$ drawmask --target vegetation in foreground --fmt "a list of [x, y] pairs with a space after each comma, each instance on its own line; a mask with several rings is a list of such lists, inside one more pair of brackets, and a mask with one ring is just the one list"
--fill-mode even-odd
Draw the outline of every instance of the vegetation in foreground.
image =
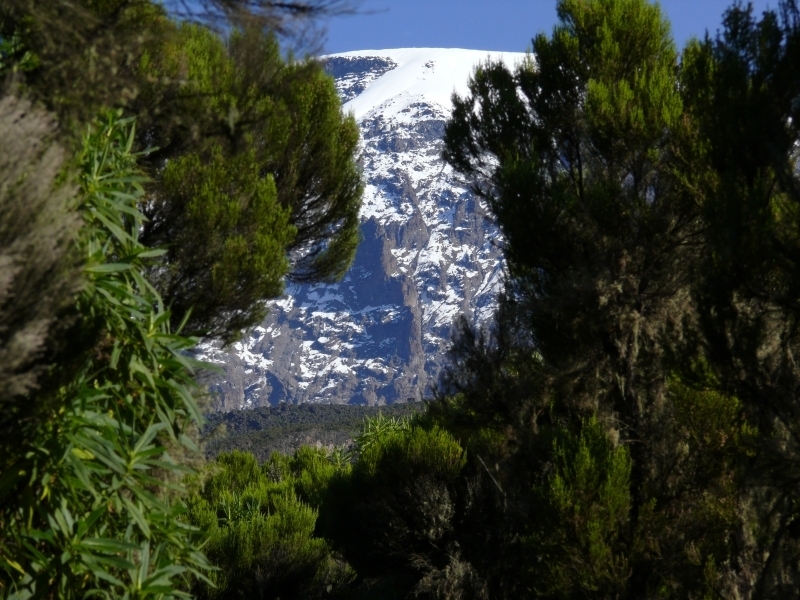
[[[508, 274], [492, 328], [475, 332], [462, 321], [454, 338], [449, 371], [426, 410], [410, 418], [368, 417], [352, 448], [308, 448], [258, 458], [235, 449], [201, 465], [194, 443], [200, 419], [192, 365], [182, 353], [202, 334], [231, 338], [260, 315], [262, 295], [279, 293], [284, 277], [328, 279], [340, 275], [353, 257], [359, 193], [355, 123], [340, 114], [332, 84], [313, 62], [283, 60], [263, 18], [242, 11], [225, 41], [200, 24], [177, 24], [147, 0], [63, 3], [64, 14], [25, 0], [11, 0], [0, 9], [4, 91], [0, 106], [0, 130], [11, 152], [0, 156], [0, 227], [0, 387], [4, 406], [0, 423], [0, 593], [7, 597], [183, 597], [520, 599], [759, 599], [796, 597], [800, 587], [798, 350], [800, 11], [793, 0], [759, 18], [739, 3], [727, 11], [718, 37], [691, 41], [679, 55], [659, 7], [644, 0], [559, 0], [555, 31], [534, 38], [534, 57], [512, 69], [491, 61], [477, 68], [446, 127], [444, 156], [486, 202], [503, 233]], [[68, 86], [61, 77], [82, 68], [93, 76]]]
[[383, 406], [321, 404], [281, 405], [273, 407], [259, 407], [251, 410], [222, 413], [213, 413], [207, 416], [201, 439], [207, 458], [212, 458], [223, 452], [242, 450], [254, 455], [259, 462], [263, 463], [275, 452], [290, 455], [303, 446], [318, 446], [330, 449], [351, 446], [361, 430], [364, 420], [381, 415], [388, 418], [405, 418], [424, 411], [424, 403], [413, 402]]
[[[0, 594], [4, 597], [187, 597], [189, 581], [207, 581], [216, 571], [203, 552], [207, 534], [186, 518], [186, 478], [201, 461], [196, 443], [202, 395], [194, 377], [200, 365], [186, 357], [200, 335], [217, 335], [230, 340], [264, 315], [263, 299], [279, 294], [286, 277], [323, 281], [338, 278], [354, 258], [361, 184], [354, 155], [358, 134], [353, 118], [342, 115], [333, 83], [315, 61], [284, 59], [266, 24], [301, 7], [293, 2], [249, 12], [247, 3], [218, 3], [210, 7], [236, 25], [226, 39], [204, 25], [172, 21], [160, 4], [144, 0], [38, 2], [14, 0], [0, 6], [0, 75], [4, 78], [0, 107], [4, 149], [0, 163], [0, 401]], [[317, 15], [330, 4], [302, 4]]]

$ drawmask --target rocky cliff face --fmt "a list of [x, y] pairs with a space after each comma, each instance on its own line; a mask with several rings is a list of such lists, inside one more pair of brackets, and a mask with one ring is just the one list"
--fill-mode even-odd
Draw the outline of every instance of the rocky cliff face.
[[[480, 204], [441, 159], [443, 127], [450, 111], [450, 95], [454, 89], [463, 94], [473, 66], [488, 57], [483, 51], [414, 49], [347, 53], [326, 57], [326, 68], [335, 78], [346, 111], [352, 111], [361, 127], [363, 171], [367, 185], [361, 214], [363, 238], [353, 266], [341, 283], [326, 286], [288, 285], [284, 298], [271, 302], [269, 317], [226, 352], [212, 342], [200, 345], [203, 358], [219, 365], [223, 372], [211, 378], [209, 388], [215, 395], [213, 409], [226, 411], [256, 406], [306, 402], [388, 404], [421, 398], [442, 369], [453, 319], [460, 313], [479, 323], [491, 316], [501, 276], [501, 254], [496, 244], [497, 232]], [[522, 59], [521, 55], [493, 55], [509, 62]]]

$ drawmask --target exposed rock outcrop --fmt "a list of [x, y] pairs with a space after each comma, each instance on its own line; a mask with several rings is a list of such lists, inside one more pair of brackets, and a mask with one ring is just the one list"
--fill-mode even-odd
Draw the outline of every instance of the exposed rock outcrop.
[[[352, 269], [338, 285], [288, 286], [284, 298], [270, 303], [270, 315], [262, 324], [226, 352], [209, 342], [201, 346], [202, 356], [222, 367], [222, 373], [211, 377], [210, 390], [216, 394], [212, 409], [226, 411], [255, 406], [309, 402], [355, 403], [371, 405], [400, 402], [423, 397], [442, 369], [453, 319], [460, 313], [479, 323], [491, 317], [501, 277], [502, 257], [496, 241], [498, 234], [482, 206], [440, 157], [445, 122], [449, 114], [449, 94], [455, 84], [462, 94], [470, 71], [487, 55], [473, 50], [393, 50], [372, 54], [351, 53], [326, 57], [326, 69], [334, 76], [346, 110], [352, 110], [361, 127], [363, 143], [362, 164], [367, 185], [361, 214], [363, 238]], [[505, 55], [504, 60], [520, 59], [522, 55]]]

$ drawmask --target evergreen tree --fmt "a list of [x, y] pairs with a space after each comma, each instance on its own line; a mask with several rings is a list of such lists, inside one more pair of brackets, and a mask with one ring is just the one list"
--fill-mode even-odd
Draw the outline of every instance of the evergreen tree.
[[468, 563], [463, 560], [455, 533], [460, 505], [458, 482], [466, 461], [465, 452], [453, 436], [436, 425], [379, 416], [366, 421], [362, 433], [356, 440], [356, 455], [351, 469], [331, 479], [323, 498], [320, 531], [332, 540], [359, 575], [346, 597], [385, 599], [413, 597], [449, 600], [485, 597], [485, 589], [480, 579]]
[[[500, 63], [488, 63], [474, 72], [468, 98], [454, 97], [454, 113], [445, 131], [445, 159], [471, 180], [474, 190], [487, 201], [504, 236], [508, 273], [504, 312], [528, 335], [529, 351], [538, 355], [542, 385], [521, 402], [538, 404], [539, 415], [552, 397], [568, 420], [596, 413], [631, 448], [631, 518], [623, 536], [632, 549], [639, 531], [639, 517], [651, 499], [664, 493], [658, 486], [673, 450], [661, 429], [670, 412], [665, 402], [668, 371], [665, 364], [665, 345], [680, 336], [685, 315], [691, 312], [690, 283], [698, 254], [699, 210], [679, 173], [688, 139], [677, 77], [678, 55], [659, 7], [640, 0], [564, 0], [557, 4], [560, 21], [550, 38], [542, 34], [534, 38], [534, 55], [511, 72]], [[632, 572], [627, 593], [644, 598], [655, 573], [652, 563], [630, 561]]]
[[[537, 564], [525, 567], [530, 555], [509, 535], [502, 560], [516, 566], [506, 570], [480, 558], [480, 547], [505, 531], [495, 526], [472, 538], [466, 556], [507, 597], [694, 597], [751, 593], [752, 514], [742, 507], [758, 497], [746, 481], [753, 464], [754, 423], [759, 421], [716, 362], [713, 336], [738, 341], [712, 320], [724, 314], [707, 298], [710, 292], [729, 293], [716, 285], [707, 256], [727, 258], [716, 239], [732, 242], [710, 199], [719, 179], [710, 129], [722, 113], [712, 106], [715, 97], [725, 106], [730, 101], [722, 56], [732, 51], [746, 11], [735, 8], [727, 14], [728, 42], [690, 46], [681, 64], [658, 6], [639, 0], [564, 0], [558, 3], [559, 23], [551, 35], [534, 38], [534, 55], [511, 71], [498, 62], [477, 68], [465, 98], [454, 97], [454, 111], [445, 133], [445, 159], [467, 177], [475, 192], [486, 200], [504, 236], [508, 275], [493, 336], [478, 335], [462, 325], [455, 339], [452, 368], [431, 415], [457, 432], [469, 431], [467, 449], [485, 457], [472, 473], [496, 519], [506, 519], [506, 528], [527, 530], [528, 552], [540, 552]], [[630, 478], [611, 476], [605, 492], [588, 493], [585, 505], [573, 497], [589, 484], [578, 477], [582, 464], [602, 464], [602, 444], [572, 454], [556, 441], [565, 429], [578, 439], [593, 439], [594, 418], [630, 458]], [[793, 46], [781, 42], [769, 16], [748, 34], [750, 51], [771, 41], [789, 52]], [[616, 521], [594, 520], [608, 504], [604, 498], [628, 498]], [[719, 152], [747, 156], [745, 135], [737, 146], [726, 139]], [[577, 512], [555, 521], [553, 510], [570, 505]], [[704, 433], [695, 421], [697, 413], [708, 415]], [[573, 473], [572, 492], [561, 474], [562, 468]], [[726, 108], [746, 120], [748, 112], [732, 105]], [[558, 538], [563, 555], [546, 550]], [[772, 541], [769, 525], [760, 535]], [[784, 4], [786, 24], [792, 11]], [[518, 572], [532, 574], [522, 583]]]
[[614, 444], [602, 427], [595, 419], [582, 423], [577, 435], [563, 427], [556, 430], [553, 437], [553, 470], [535, 490], [539, 511], [537, 518], [542, 522], [523, 543], [530, 554], [537, 557], [527, 565], [529, 572], [520, 575], [526, 579], [539, 597], [554, 598], [569, 598], [589, 593], [597, 597], [619, 597], [624, 593], [629, 575], [629, 554], [620, 542], [628, 521], [631, 501], [629, 481], [631, 466], [627, 448]]
[[446, 131], [445, 158], [472, 181], [474, 190], [487, 200], [504, 235], [509, 274], [506, 297], [555, 381], [577, 408], [619, 411], [624, 436], [643, 437], [649, 416], [660, 398], [665, 381], [661, 361], [661, 333], [679, 323], [689, 301], [687, 291], [694, 255], [691, 242], [698, 226], [696, 208], [671, 170], [676, 152], [673, 130], [681, 128], [682, 105], [675, 76], [677, 54], [660, 10], [644, 1], [558, 2], [560, 22], [550, 39], [540, 34], [534, 41], [534, 56], [511, 73], [501, 64], [486, 64], [474, 73], [468, 98], [454, 98], [454, 113]]
[[751, 6], [736, 5], [726, 13], [722, 35], [690, 45], [685, 53], [683, 73], [685, 101], [697, 123], [697, 132], [704, 142], [703, 151], [689, 171], [701, 183], [695, 191], [707, 224], [705, 239], [708, 246], [696, 294], [700, 323], [700, 335], [720, 390], [738, 396], [749, 418], [758, 428], [753, 464], [747, 476], [748, 520], [752, 524], [742, 535], [747, 544], [743, 550], [740, 591], [755, 598], [781, 598], [795, 593], [800, 582], [797, 498], [800, 493], [795, 475], [799, 458], [800, 372], [797, 368], [798, 294], [800, 287], [798, 221], [800, 202], [800, 180], [797, 175], [800, 105], [800, 12], [794, 0], [787, 1], [755, 20]]
[[141, 69], [146, 82], [139, 103], [144, 106], [167, 106], [171, 109], [142, 119], [143, 138], [159, 148], [148, 159], [156, 179], [147, 208], [143, 242], [169, 249], [162, 262], [151, 273], [173, 311], [176, 324], [191, 311], [186, 331], [235, 338], [243, 328], [259, 323], [266, 311], [262, 300], [280, 295], [285, 275], [299, 281], [331, 281], [341, 278], [352, 261], [359, 238], [357, 217], [363, 185], [354, 159], [359, 133], [352, 117], [343, 116], [333, 83], [316, 62], [283, 60], [275, 37], [253, 28], [233, 33], [226, 43], [205, 28], [183, 24], [167, 41], [157, 44], [142, 56]]

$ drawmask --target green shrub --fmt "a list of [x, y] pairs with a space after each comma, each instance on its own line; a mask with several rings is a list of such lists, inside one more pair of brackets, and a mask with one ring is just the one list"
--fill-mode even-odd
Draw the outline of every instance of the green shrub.
[[355, 477], [388, 483], [392, 480], [405, 480], [421, 474], [429, 473], [446, 481], [451, 481], [456, 478], [466, 461], [466, 455], [456, 440], [447, 431], [435, 426], [429, 430], [416, 426], [402, 426], [388, 429], [381, 437], [369, 439], [369, 444], [360, 451], [359, 459], [355, 466]]
[[324, 504], [328, 488], [332, 479], [346, 473], [350, 470], [350, 464], [345, 461], [336, 462], [336, 452], [329, 455], [325, 450], [304, 446], [297, 450], [289, 464], [293, 478], [296, 492], [306, 502], [318, 509]]
[[410, 430], [410, 419], [407, 417], [385, 417], [381, 411], [374, 417], [366, 416], [362, 424], [361, 431], [355, 441], [358, 452], [363, 454], [367, 450], [376, 444], [385, 440], [388, 435], [395, 432], [401, 432]]
[[238, 451], [221, 455], [210, 465], [207, 477], [187, 500], [190, 522], [203, 528], [207, 536], [205, 550], [209, 558], [218, 568], [209, 575], [210, 583], [202, 579], [195, 580], [192, 591], [198, 598], [235, 598], [248, 597], [298, 599], [322, 597], [347, 584], [353, 577], [353, 571], [332, 552], [328, 542], [314, 535], [318, 511], [298, 497], [294, 487], [313, 489], [322, 462], [316, 460], [316, 450], [298, 452], [294, 459], [276, 454], [261, 469], [251, 454]]
[[[63, 147], [55, 141], [56, 127], [51, 115], [23, 100], [9, 96], [0, 100], [0, 139], [5, 140], [0, 162], [0, 324], [0, 457], [6, 456], [33, 435], [41, 420], [53, 407], [44, 402], [46, 395], [53, 402], [53, 395], [43, 393], [43, 388], [57, 388], [60, 383], [52, 374], [54, 365], [77, 353], [76, 348], [65, 348], [65, 332], [75, 317], [69, 313], [81, 286], [80, 263], [73, 242], [81, 221], [75, 209], [77, 185], [61, 176], [67, 157]], [[0, 471], [5, 465], [5, 458], [0, 458]], [[30, 393], [36, 393], [37, 399], [32, 401]]]
[[631, 462], [627, 449], [614, 444], [604, 428], [594, 417], [583, 423], [579, 431], [574, 432], [563, 427], [556, 430], [553, 443], [553, 470], [536, 490], [537, 506], [531, 515], [535, 521], [532, 525], [534, 532], [525, 542], [530, 554], [528, 580], [541, 597], [558, 598], [571, 598], [593, 592], [600, 597], [611, 597], [623, 590], [629, 573], [624, 544], [631, 503], [630, 480]]
[[170, 332], [169, 315], [156, 291], [143, 275], [146, 263], [159, 252], [144, 247], [137, 238], [143, 218], [137, 207], [145, 180], [136, 168], [137, 156], [130, 151], [134, 137], [134, 124], [111, 112], [86, 134], [79, 158], [81, 211], [84, 221], [78, 244], [86, 259], [84, 288], [78, 299], [79, 329], [100, 337], [94, 352], [83, 358], [78, 374], [58, 391], [58, 410], [49, 415], [32, 440], [7, 455], [0, 481], [0, 593], [6, 595], [72, 598], [90, 595], [138, 598], [179, 596], [176, 580], [189, 571], [199, 578], [208, 564], [196, 545], [198, 531], [179, 519], [183, 509], [171, 499], [183, 489], [177, 483], [188, 469], [175, 463], [167, 450], [197, 452], [185, 430], [202, 419], [192, 394], [194, 365], [184, 354], [196, 341]]
[[358, 448], [358, 457], [349, 474], [345, 473], [331, 481], [322, 528], [342, 549], [347, 560], [353, 564], [360, 577], [359, 591], [367, 597], [400, 598], [413, 591], [425, 598], [427, 588], [436, 586], [434, 582], [447, 579], [446, 573], [460, 567], [457, 547], [454, 543], [453, 531], [457, 500], [456, 484], [466, 461], [465, 452], [450, 434], [436, 426], [429, 429], [400, 420], [379, 418], [365, 424]]

